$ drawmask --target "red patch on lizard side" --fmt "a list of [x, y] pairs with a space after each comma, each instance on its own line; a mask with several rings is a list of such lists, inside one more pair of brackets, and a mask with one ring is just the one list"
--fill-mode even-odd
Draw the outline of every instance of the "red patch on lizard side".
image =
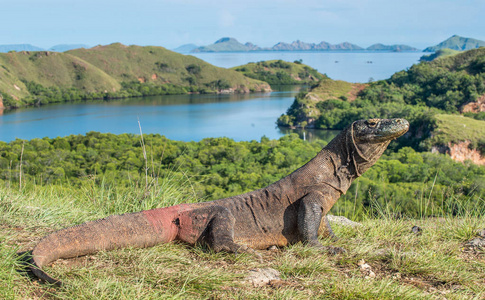
[[186, 204], [182, 204], [180, 205], [172, 206], [170, 207], [160, 208], [144, 211], [142, 212], [146, 218], [153, 227], [157, 233], [161, 235], [163, 242], [167, 242], [171, 241], [175, 239], [178, 233], [178, 227], [176, 223], [176, 220], [180, 212], [188, 208]]

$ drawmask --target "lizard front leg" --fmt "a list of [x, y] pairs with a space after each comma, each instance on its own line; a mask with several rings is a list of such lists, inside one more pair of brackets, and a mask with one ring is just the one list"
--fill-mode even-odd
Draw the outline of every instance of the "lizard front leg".
[[302, 198], [299, 206], [297, 224], [301, 241], [313, 247], [326, 250], [332, 254], [342, 253], [346, 250], [340, 247], [324, 246], [318, 241], [318, 235], [320, 226], [323, 221], [327, 228], [327, 232], [332, 238], [336, 238], [331, 229], [326, 216], [323, 220], [324, 214], [324, 209], [323, 205], [325, 198], [321, 192], [317, 191], [308, 194]]

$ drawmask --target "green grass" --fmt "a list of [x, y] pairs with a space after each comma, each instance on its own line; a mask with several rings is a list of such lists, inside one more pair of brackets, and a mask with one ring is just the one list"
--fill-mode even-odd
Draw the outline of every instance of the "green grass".
[[352, 83], [340, 80], [334, 80], [327, 78], [319, 82], [317, 86], [313, 87], [306, 97], [318, 101], [322, 101], [330, 99], [335, 99], [348, 100], [350, 101], [355, 100], [359, 91], [366, 87], [366, 84]]
[[420, 61], [432, 61], [438, 58], [441, 58], [455, 55], [461, 52], [461, 51], [444, 48], [445, 49], [440, 49], [435, 52], [435, 53], [427, 55], [423, 55], [420, 59]]
[[[52, 87], [67, 88], [74, 87], [87, 92], [102, 92], [106, 90], [110, 92], [119, 90], [121, 86], [119, 82], [97, 67], [77, 57], [63, 53], [41, 51], [39, 52], [20, 52], [0, 54], [0, 72], [2, 76], [2, 82], [0, 86], [1, 91], [20, 98], [24, 98], [29, 94], [23, 81], [32, 81], [47, 87]], [[18, 88], [14, 88], [15, 83]]]
[[[311, 298], [332, 299], [482, 299], [485, 295], [485, 256], [483, 251], [464, 248], [464, 244], [473, 237], [476, 230], [485, 228], [485, 220], [471, 212], [462, 212], [456, 217], [445, 216], [427, 219], [392, 219], [386, 211], [381, 211], [381, 218], [364, 220], [361, 227], [352, 228], [333, 225], [340, 241], [321, 240], [323, 244], [344, 247], [348, 252], [334, 257], [315, 249], [299, 244], [271, 251], [257, 251], [263, 256], [263, 261], [252, 255], [237, 255], [225, 253], [215, 253], [203, 246], [190, 246], [178, 243], [170, 243], [147, 249], [125, 249], [95, 254], [73, 259], [61, 260], [46, 268], [49, 273], [67, 283], [63, 288], [54, 288], [32, 280], [18, 272], [19, 262], [14, 253], [31, 249], [45, 235], [55, 230], [105, 216], [115, 212], [135, 211], [146, 208], [138, 196], [147, 193], [145, 189], [120, 190], [114, 191], [102, 186], [93, 186], [89, 191], [68, 186], [27, 186], [20, 192], [17, 186], [0, 187], [0, 298], [5, 299], [167, 299], [306, 299]], [[281, 280], [256, 288], [245, 279], [253, 268], [273, 268], [280, 272]], [[170, 191], [170, 187], [183, 187], [187, 183], [173, 182], [166, 185], [168, 199], [160, 196], [156, 206], [170, 205], [185, 198]], [[376, 275], [374, 279], [365, 278], [366, 274], [361, 271], [358, 264], [362, 259], [369, 264]], [[412, 233], [411, 229], [415, 224], [423, 229], [421, 236]], [[117, 198], [117, 209], [106, 207], [107, 202]], [[153, 191], [152, 195], [162, 195]]]
[[431, 142], [433, 144], [447, 145], [449, 142], [454, 144], [466, 141], [470, 141], [470, 145], [475, 149], [481, 145], [485, 145], [485, 121], [477, 120], [459, 115], [439, 114], [435, 116], [436, 120], [436, 126]]

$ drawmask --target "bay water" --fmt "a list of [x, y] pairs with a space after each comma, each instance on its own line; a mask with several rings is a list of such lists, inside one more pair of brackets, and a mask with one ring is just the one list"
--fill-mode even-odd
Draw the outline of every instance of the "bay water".
[[[286, 87], [274, 87], [272, 93], [258, 93], [242, 95], [182, 95], [156, 96], [106, 101], [95, 101], [55, 104], [4, 111], [0, 118], [0, 141], [8, 142], [17, 138], [29, 140], [35, 138], [66, 136], [73, 134], [84, 134], [90, 131], [107, 132], [116, 134], [127, 133], [140, 134], [140, 128], [145, 133], [158, 133], [174, 140], [197, 141], [209, 137], [228, 137], [238, 141], [245, 140], [260, 140], [263, 135], [274, 140], [294, 130], [277, 127], [275, 122], [280, 115], [285, 113], [301, 87]], [[280, 59], [287, 61], [301, 60], [306, 64], [333, 78], [354, 82], [366, 82], [370, 79], [375, 80], [387, 78], [395, 72], [409, 67], [419, 59], [421, 53], [413, 52], [251, 52], [249, 53], [197, 53], [196, 56], [214, 65], [226, 68], [263, 60]], [[335, 136], [334, 132], [300, 130], [295, 132], [310, 139], [317, 138], [329, 139]]]

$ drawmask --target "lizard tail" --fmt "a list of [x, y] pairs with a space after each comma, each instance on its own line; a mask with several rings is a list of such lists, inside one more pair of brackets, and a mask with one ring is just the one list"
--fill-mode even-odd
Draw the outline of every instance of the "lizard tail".
[[62, 258], [69, 258], [81, 256], [97, 252], [128, 247], [142, 248], [153, 246], [157, 244], [171, 241], [175, 239], [178, 229], [172, 220], [174, 215], [170, 208], [161, 208], [152, 210], [120, 215], [115, 215], [57, 231], [43, 238], [36, 246], [33, 250], [30, 260], [30, 267], [35, 276], [42, 280], [58, 286], [63, 285], [60, 281], [47, 274], [40, 268]]

